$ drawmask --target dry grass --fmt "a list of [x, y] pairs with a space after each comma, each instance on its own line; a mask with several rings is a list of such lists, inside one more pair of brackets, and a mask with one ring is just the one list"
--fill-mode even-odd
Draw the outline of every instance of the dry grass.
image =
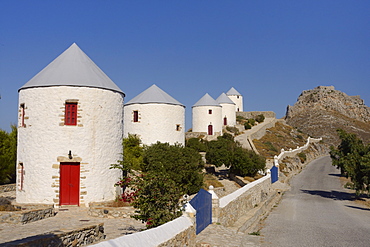
[[209, 173], [205, 174], [203, 181], [203, 189], [209, 190], [208, 189], [211, 184], [214, 188], [220, 187], [224, 187], [224, 186], [220, 181], [219, 182], [217, 177], [211, 174], [207, 174]]
[[265, 136], [258, 140], [252, 140], [255, 146], [260, 154], [267, 158], [272, 158], [280, 153], [281, 149], [289, 150], [290, 148], [294, 149], [298, 146], [303, 146], [306, 142], [308, 135], [300, 132], [296, 129], [288, 125], [278, 122], [275, 126], [267, 130]]

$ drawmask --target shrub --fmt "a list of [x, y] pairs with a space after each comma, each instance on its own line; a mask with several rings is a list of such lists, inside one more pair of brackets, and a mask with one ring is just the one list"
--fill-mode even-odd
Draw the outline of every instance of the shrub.
[[255, 119], [248, 119], [249, 124], [252, 126], [254, 126], [256, 121]]
[[255, 119], [258, 123], [262, 123], [265, 119], [265, 116], [262, 114], [258, 115], [255, 117]]
[[265, 144], [269, 150], [274, 152], [278, 152], [277, 148], [269, 141], [262, 143]]
[[302, 152], [297, 155], [299, 158], [302, 164], [303, 163], [307, 160], [306, 154]]
[[238, 128], [236, 127], [227, 126], [226, 129], [228, 131], [235, 134], [235, 135], [239, 135], [240, 133]]
[[186, 141], [186, 147], [191, 148], [197, 151], [198, 152], [205, 152], [207, 148], [206, 145], [206, 141], [205, 141], [202, 139], [195, 138], [191, 138], [187, 140]]
[[182, 201], [179, 200], [183, 194], [181, 187], [166, 174], [153, 171], [148, 171], [150, 172], [144, 173], [141, 177], [137, 177], [136, 186], [137, 184], [137, 195], [135, 200], [132, 205], [137, 208], [136, 212], [137, 214], [132, 217], [146, 223], [146, 228], [153, 228], [175, 219], [181, 215]]
[[245, 122], [244, 125], [244, 127], [247, 131], [247, 129], [251, 129], [252, 127], [249, 122]]
[[150, 146], [145, 147], [144, 152], [142, 168], [142, 172], [153, 172], [159, 174], [165, 174], [178, 185], [177, 186], [182, 188], [183, 193], [190, 194], [198, 192], [203, 183], [203, 176], [201, 171], [204, 166], [201, 156], [198, 152], [191, 148], [180, 146], [182, 145], [171, 145], [167, 143], [162, 143], [158, 142]]
[[241, 122], [245, 121], [246, 119], [243, 117], [239, 115], [237, 116], [236, 117], [236, 121]]

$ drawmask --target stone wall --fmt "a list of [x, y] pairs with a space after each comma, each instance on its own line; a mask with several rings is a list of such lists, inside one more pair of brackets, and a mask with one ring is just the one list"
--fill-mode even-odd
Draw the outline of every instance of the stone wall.
[[135, 214], [135, 210], [134, 208], [130, 206], [124, 207], [108, 207], [98, 203], [90, 203], [88, 214], [95, 217], [106, 218], [131, 218], [131, 216]]
[[14, 183], [15, 184], [10, 184], [0, 185], [0, 193], [8, 192], [13, 191], [17, 190], [16, 189], [16, 184]]
[[25, 224], [43, 219], [55, 216], [55, 211], [53, 206], [41, 209], [22, 210], [20, 211], [0, 211], [0, 223], [11, 223], [16, 224], [18, 223]]
[[61, 247], [84, 246], [89, 245], [98, 241], [104, 239], [104, 230], [103, 223], [99, 223], [101, 224], [88, 226], [82, 228], [71, 231], [62, 231], [64, 230], [55, 231], [41, 235], [38, 235], [14, 241], [6, 243], [4, 243], [4, 246], [18, 246], [27, 247], [46, 246]]
[[268, 197], [271, 191], [271, 182], [270, 173], [262, 178], [259, 179], [249, 184], [226, 196], [219, 199], [219, 207], [218, 216], [217, 222], [225, 226], [231, 226], [240, 218], [245, 215], [251, 210], [256, 207], [262, 202], [268, 199]]
[[254, 118], [258, 115], [262, 115], [261, 114], [265, 116], [265, 118], [276, 118], [276, 116], [275, 112], [271, 111], [252, 111], [250, 112], [236, 112], [236, 116], [241, 116], [247, 119]]

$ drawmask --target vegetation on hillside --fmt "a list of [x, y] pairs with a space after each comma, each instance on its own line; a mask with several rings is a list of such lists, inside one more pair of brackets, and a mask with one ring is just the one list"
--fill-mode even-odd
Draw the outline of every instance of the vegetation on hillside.
[[245, 149], [241, 147], [240, 143], [234, 140], [234, 138], [231, 134], [225, 133], [223, 135], [218, 137], [217, 140], [207, 141], [195, 140], [191, 140], [198, 138], [193, 138], [188, 140], [186, 145], [191, 148], [198, 150], [200, 145], [205, 152], [206, 150], [206, 159], [208, 164], [212, 164], [218, 167], [224, 165], [229, 168], [232, 173], [242, 176], [255, 176], [258, 171], [263, 171], [265, 167], [265, 159], [261, 156], [256, 154], [252, 151]]
[[9, 133], [5, 131], [0, 129], [0, 184], [15, 183], [16, 173], [16, 169], [17, 147], [17, 127], [13, 125], [11, 127], [12, 131]]
[[339, 168], [342, 174], [350, 178], [357, 195], [364, 192], [370, 193], [370, 145], [364, 145], [362, 141], [355, 135], [357, 134], [348, 133], [343, 130], [339, 129], [337, 132], [341, 141], [341, 142], [337, 148], [331, 147], [330, 155], [332, 159], [332, 164], [338, 168]]
[[267, 129], [266, 133], [261, 139], [257, 140], [252, 140], [259, 153], [263, 156], [267, 158], [272, 158], [280, 153], [281, 149], [289, 150], [290, 148], [294, 149], [298, 146], [302, 146], [307, 142], [308, 135], [301, 132], [301, 131], [280, 122], [277, 122], [274, 127]]

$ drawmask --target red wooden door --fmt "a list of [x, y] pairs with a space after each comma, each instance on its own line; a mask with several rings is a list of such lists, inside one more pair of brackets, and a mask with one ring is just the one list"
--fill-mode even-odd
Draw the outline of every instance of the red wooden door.
[[80, 180], [80, 163], [76, 162], [61, 162], [60, 165], [60, 205], [79, 205], [79, 200]]
[[227, 125], [227, 117], [224, 117], [224, 125]]
[[214, 126], [210, 125], [208, 127], [208, 135], [213, 135], [213, 127]]

